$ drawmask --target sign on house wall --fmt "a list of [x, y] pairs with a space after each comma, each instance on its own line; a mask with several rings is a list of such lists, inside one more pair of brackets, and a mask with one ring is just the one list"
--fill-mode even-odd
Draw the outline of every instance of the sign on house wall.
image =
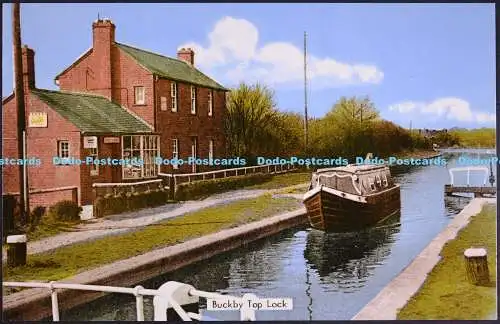
[[39, 128], [43, 128], [47, 127], [48, 124], [48, 120], [47, 113], [43, 112], [30, 112], [28, 118], [28, 127]]
[[95, 136], [86, 136], [83, 138], [84, 144], [83, 142], [84, 148], [97, 148], [97, 142], [98, 144], [97, 137]]
[[119, 144], [120, 142], [120, 138], [118, 137], [104, 137], [104, 140], [103, 140], [105, 144]]

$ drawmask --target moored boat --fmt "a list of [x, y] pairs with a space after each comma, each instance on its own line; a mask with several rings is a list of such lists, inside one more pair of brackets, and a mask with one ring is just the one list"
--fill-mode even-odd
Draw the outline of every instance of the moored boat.
[[367, 227], [375, 224], [391, 216], [400, 211], [400, 185], [393, 182], [388, 165], [348, 165], [340, 167], [320, 169], [313, 173], [309, 190], [304, 196], [303, 201], [306, 207], [310, 224], [313, 228], [326, 231], [343, 231]]

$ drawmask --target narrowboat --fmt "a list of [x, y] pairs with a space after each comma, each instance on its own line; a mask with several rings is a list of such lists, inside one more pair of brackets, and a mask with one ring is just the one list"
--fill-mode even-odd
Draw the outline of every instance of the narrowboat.
[[319, 230], [339, 232], [364, 228], [378, 223], [400, 211], [400, 185], [394, 182], [388, 165], [363, 165], [350, 165], [332, 168], [320, 169], [313, 173], [309, 189], [305, 194], [303, 199], [311, 227]]

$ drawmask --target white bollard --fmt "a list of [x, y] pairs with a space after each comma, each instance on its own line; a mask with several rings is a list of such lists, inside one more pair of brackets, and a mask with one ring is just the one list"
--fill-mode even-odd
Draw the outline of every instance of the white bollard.
[[7, 265], [10, 267], [14, 267], [21, 266], [26, 264], [27, 254], [27, 236], [23, 234], [24, 235], [13, 235], [7, 236], [6, 242], [7, 244]]
[[258, 297], [256, 295], [252, 294], [246, 294], [242, 296], [243, 302], [243, 303], [242, 307], [240, 311], [240, 320], [243, 321], [256, 321], [255, 310], [249, 307], [249, 302], [255, 301], [254, 302], [258, 301]]

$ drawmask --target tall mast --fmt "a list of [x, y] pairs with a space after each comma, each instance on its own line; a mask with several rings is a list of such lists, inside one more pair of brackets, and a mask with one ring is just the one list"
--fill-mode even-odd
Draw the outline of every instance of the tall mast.
[[307, 34], [308, 33], [304, 32], [304, 148], [305, 154], [307, 154], [308, 146], [308, 121], [307, 100]]
[[[25, 100], [22, 65], [21, 39], [20, 16], [20, 2], [13, 2], [12, 7], [13, 50], [15, 79], [15, 86], [14, 90], [16, 102], [17, 114], [17, 130], [18, 152], [18, 159], [26, 159], [26, 139], [25, 104]], [[20, 205], [20, 216], [22, 224], [25, 225], [28, 218], [29, 208], [27, 186], [27, 172], [25, 162], [21, 165], [19, 165]]]

